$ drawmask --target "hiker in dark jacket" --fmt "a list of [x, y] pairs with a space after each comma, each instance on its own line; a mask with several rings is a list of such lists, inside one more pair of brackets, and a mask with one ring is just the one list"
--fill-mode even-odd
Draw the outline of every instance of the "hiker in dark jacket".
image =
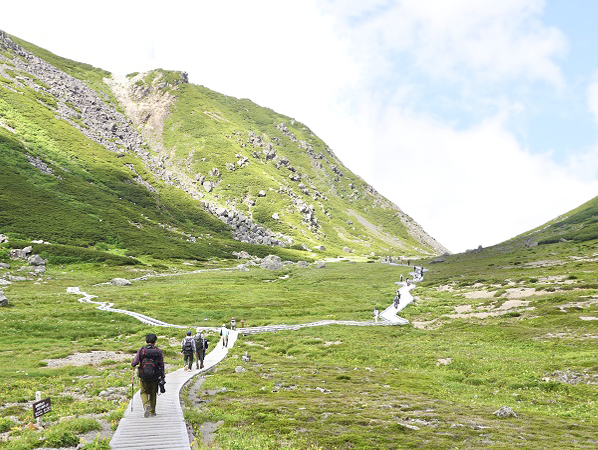
[[144, 417], [156, 416], [156, 398], [159, 380], [165, 378], [164, 367], [164, 362], [162, 350], [155, 346], [157, 339], [156, 334], [148, 334], [146, 337], [146, 345], [140, 348], [137, 352], [131, 364], [133, 369], [131, 382], [134, 383], [134, 375], [135, 367], [139, 365], [138, 375], [140, 379], [141, 385], [140, 393], [144, 409]]
[[194, 337], [196, 350], [196, 369], [202, 369], [204, 366], [204, 362], [206, 346], [205, 347], [206, 341], [201, 332], [201, 328], [197, 328], [196, 333]]
[[196, 351], [195, 341], [192, 335], [192, 331], [188, 331], [186, 335], [181, 342], [181, 351], [184, 356], [184, 370], [188, 371], [192, 370], [193, 362], [193, 358]]

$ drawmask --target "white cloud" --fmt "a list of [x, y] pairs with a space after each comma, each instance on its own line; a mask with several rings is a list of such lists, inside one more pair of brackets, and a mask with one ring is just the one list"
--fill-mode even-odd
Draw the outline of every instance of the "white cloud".
[[544, 6], [544, 0], [505, 0], [498, 2], [494, 0], [415, 0], [389, 1], [380, 0], [372, 2], [333, 2], [326, 11], [342, 18], [340, 25], [344, 32], [353, 37], [355, 48], [361, 48], [361, 57], [370, 68], [393, 69], [391, 60], [397, 52], [408, 52], [414, 59], [420, 70], [439, 78], [463, 77], [470, 70], [481, 80], [497, 81], [506, 78], [522, 77], [544, 80], [559, 86], [563, 83], [561, 71], [552, 59], [564, 53], [567, 44], [563, 35], [557, 28], [544, 26], [538, 18]]
[[393, 198], [401, 198], [400, 206], [424, 226], [428, 232], [452, 251], [461, 251], [481, 245], [488, 246], [516, 236], [576, 207], [595, 196], [598, 188], [598, 180], [581, 178], [569, 167], [562, 167], [552, 161], [548, 155], [533, 155], [521, 147], [513, 135], [505, 129], [501, 118], [493, 118], [464, 131], [457, 131], [446, 125], [408, 112], [394, 111], [379, 126], [380, 132], [376, 158], [386, 164], [376, 164], [379, 191]]

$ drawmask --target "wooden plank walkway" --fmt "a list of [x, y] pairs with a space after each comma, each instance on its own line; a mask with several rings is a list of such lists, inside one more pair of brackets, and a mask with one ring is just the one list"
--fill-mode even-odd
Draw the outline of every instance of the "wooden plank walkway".
[[158, 396], [156, 404], [156, 417], [143, 418], [144, 412], [139, 392], [136, 392], [132, 401], [134, 408], [131, 412], [131, 402], [128, 406], [124, 416], [111, 440], [110, 445], [113, 450], [125, 449], [130, 450], [168, 450], [191, 449], [186, 425], [184, 419], [179, 397], [181, 389], [195, 376], [211, 368], [221, 361], [226, 357], [229, 348], [233, 347], [238, 335], [238, 331], [230, 330], [228, 348], [224, 348], [221, 340], [215, 348], [207, 354], [204, 360], [204, 368], [200, 370], [195, 369], [189, 372], [179, 369], [166, 375], [166, 393]]

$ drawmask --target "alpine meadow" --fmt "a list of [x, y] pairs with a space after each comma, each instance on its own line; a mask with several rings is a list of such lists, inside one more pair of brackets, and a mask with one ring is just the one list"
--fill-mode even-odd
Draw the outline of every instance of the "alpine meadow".
[[[68, 448], [101, 449], [121, 448], [114, 437], [128, 414], [144, 415], [141, 403], [132, 403], [131, 361], [150, 333], [157, 335], [168, 375], [182, 370], [181, 338], [198, 327], [224, 359], [184, 381], [180, 397], [190, 447], [227, 449], [598, 448], [598, 363], [595, 356], [598, 336], [598, 198], [521, 235], [494, 246], [452, 255], [411, 217], [349, 169], [307, 125], [248, 100], [231, 97], [189, 82], [186, 72], [160, 69], [119, 77], [101, 69], [61, 57], [0, 30], [0, 342], [0, 449]], [[410, 294], [402, 294], [400, 314], [406, 325], [372, 313], [390, 310], [398, 288], [414, 286]], [[224, 350], [217, 329], [236, 318], [236, 342]], [[37, 392], [51, 400], [51, 410], [38, 421], [32, 414]], [[157, 415], [143, 420], [160, 423], [161, 396], [157, 398]], [[136, 448], [162, 448], [141, 443]]]

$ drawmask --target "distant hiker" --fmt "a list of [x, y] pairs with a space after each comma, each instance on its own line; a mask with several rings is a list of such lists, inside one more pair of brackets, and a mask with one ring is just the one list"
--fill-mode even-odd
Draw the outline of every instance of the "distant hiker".
[[410, 279], [408, 277], [406, 280], [406, 284], [408, 287], [411, 283]]
[[403, 282], [403, 274], [401, 274], [400, 277], [400, 282]]
[[411, 264], [411, 260], [408, 260], [407, 262], [407, 266], [410, 266]]
[[398, 308], [400, 301], [401, 294], [399, 290], [397, 290], [395, 296], [393, 306], [394, 304], [395, 309], [399, 309]]
[[220, 334], [222, 337], [222, 341], [223, 347], [227, 347], [228, 345], [228, 341], [229, 331], [226, 326], [227, 325], [223, 323], [222, 328], [221, 326]]
[[379, 318], [379, 312], [376, 307], [375, 309], [374, 307], [374, 309], [373, 313], [375, 322], [377, 323]]
[[195, 356], [196, 354], [196, 369], [202, 369], [204, 366], [205, 353], [208, 347], [208, 342], [205, 338], [201, 332], [201, 328], [197, 328], [196, 333], [194, 337], [196, 351]]
[[230, 325], [231, 323], [231, 330], [235, 330], [236, 328], [236, 318], [231, 318]]
[[241, 328], [245, 328], [244, 327], [245, 320], [243, 319], [242, 318], [240, 322], [241, 324]]
[[134, 377], [135, 367], [139, 364], [138, 373], [141, 384], [141, 388], [140, 393], [143, 405], [145, 418], [156, 415], [156, 398], [159, 381], [165, 377], [164, 368], [164, 362], [162, 350], [155, 346], [157, 339], [156, 334], [146, 334], [146, 345], [140, 348], [137, 352], [131, 364], [133, 369], [131, 382], [134, 383]]
[[192, 370], [194, 353], [196, 353], [195, 340], [192, 335], [192, 331], [188, 331], [186, 335], [181, 342], [181, 351], [184, 356], [184, 370], [188, 371]]

